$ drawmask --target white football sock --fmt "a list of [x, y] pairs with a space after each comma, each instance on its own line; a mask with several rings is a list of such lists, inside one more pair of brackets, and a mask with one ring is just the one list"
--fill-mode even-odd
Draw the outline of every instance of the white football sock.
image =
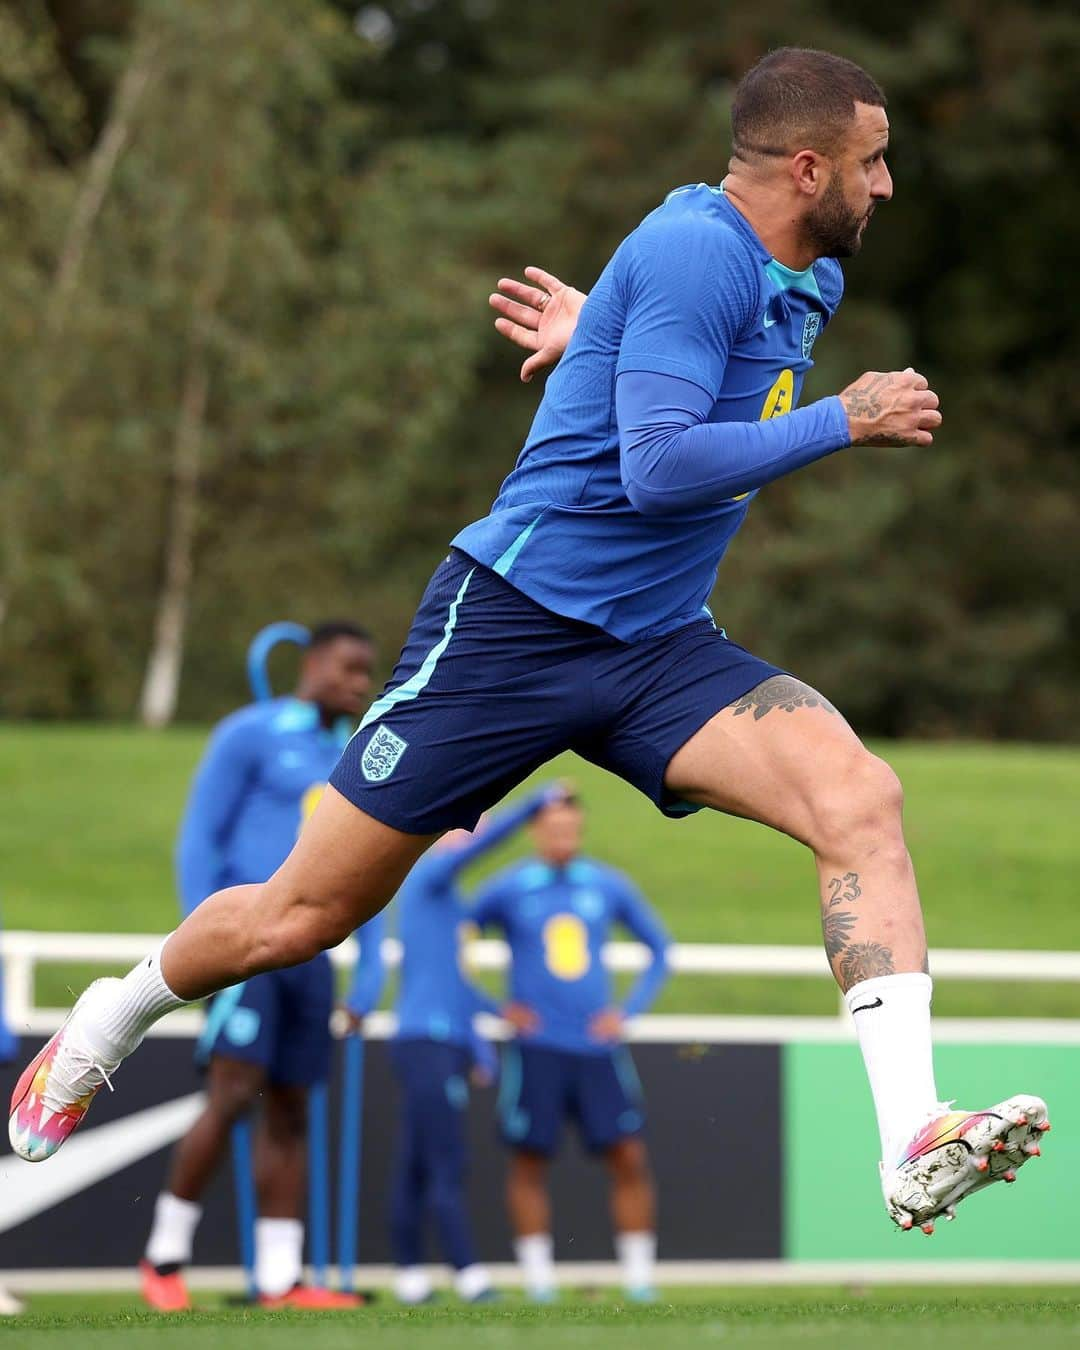
[[255, 1225], [255, 1284], [260, 1295], [275, 1297], [288, 1293], [301, 1280], [304, 1225], [300, 1220], [283, 1218], [258, 1218]]
[[531, 1297], [545, 1297], [554, 1291], [553, 1239], [550, 1233], [528, 1235], [516, 1238], [514, 1245], [516, 1257], [522, 1269], [524, 1288]]
[[185, 1265], [191, 1262], [194, 1234], [202, 1215], [202, 1206], [195, 1202], [185, 1200], [164, 1190], [158, 1196], [155, 1204], [154, 1219], [145, 1254], [146, 1260], [155, 1267], [174, 1264]]
[[657, 1242], [656, 1233], [649, 1231], [618, 1232], [615, 1236], [615, 1249], [621, 1267], [623, 1284], [627, 1290], [644, 1290], [653, 1287]]
[[459, 1296], [466, 1300], [472, 1300], [484, 1293], [491, 1287], [490, 1275], [487, 1269], [479, 1264], [473, 1264], [455, 1272], [454, 1279], [454, 1287]]
[[881, 1140], [882, 1160], [887, 1169], [896, 1165], [905, 1146], [939, 1106], [934, 1076], [930, 1013], [932, 982], [928, 974], [909, 972], [873, 978], [856, 984], [845, 995], [847, 1006], [852, 1013], [873, 1096]]
[[118, 1061], [130, 1054], [140, 1044], [148, 1029], [167, 1012], [185, 1005], [185, 1000], [178, 998], [166, 984], [160, 969], [160, 957], [167, 940], [156, 951], [142, 961], [121, 980], [102, 982], [102, 987], [93, 999], [94, 1020], [80, 1019], [80, 1029], [96, 1051], [110, 1062]]
[[431, 1280], [425, 1268], [420, 1266], [398, 1267], [394, 1276], [394, 1292], [399, 1301], [409, 1305], [423, 1303], [430, 1295], [432, 1291]]

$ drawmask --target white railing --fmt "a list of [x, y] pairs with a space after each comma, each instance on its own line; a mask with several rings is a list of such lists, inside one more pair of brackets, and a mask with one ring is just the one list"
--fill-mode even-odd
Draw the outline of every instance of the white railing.
[[[55, 1029], [66, 1015], [66, 1008], [37, 1006], [34, 993], [38, 966], [64, 963], [118, 967], [134, 963], [162, 942], [161, 935], [141, 934], [59, 933], [11, 930], [0, 933], [0, 957], [3, 961], [6, 1017], [13, 1030], [37, 1035]], [[634, 1019], [632, 1039], [656, 1041], [763, 1041], [848, 1039], [853, 1034], [849, 1017], [841, 999], [838, 1017], [659, 1014]], [[723, 978], [743, 976], [833, 978], [820, 947], [731, 944], [673, 944], [668, 957], [674, 974]], [[1080, 985], [1080, 951], [934, 949], [931, 957], [935, 980], [1032, 983], [1057, 982]], [[1077, 1019], [937, 1019], [936, 1036], [941, 1041], [1036, 1041], [1080, 1044], [1080, 993], [1078, 989]], [[507, 967], [509, 955], [505, 942], [483, 938], [467, 944], [467, 965], [473, 971], [497, 971]], [[636, 972], [649, 963], [649, 949], [634, 942], [615, 942], [604, 947], [605, 965], [614, 972]], [[202, 1024], [199, 1012], [180, 1011], [163, 1020], [156, 1030], [163, 1035], [191, 1035]], [[377, 1039], [393, 1030], [392, 1014], [378, 1013], [367, 1019], [365, 1033]], [[356, 945], [351, 938], [330, 953], [335, 966], [352, 966]], [[401, 945], [395, 938], [383, 941], [383, 958], [391, 968], [401, 962]], [[484, 1029], [496, 1038], [503, 1034], [500, 1023], [489, 1018]]]

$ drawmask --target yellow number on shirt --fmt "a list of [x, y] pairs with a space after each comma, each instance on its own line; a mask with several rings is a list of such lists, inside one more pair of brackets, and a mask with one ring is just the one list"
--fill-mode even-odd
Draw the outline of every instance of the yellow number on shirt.
[[[794, 378], [792, 370], [785, 368], [780, 373], [770, 389], [765, 399], [759, 420], [769, 420], [786, 414], [791, 411], [793, 402]], [[744, 493], [729, 499], [735, 502], [743, 500], [750, 493]]]
[[580, 979], [587, 974], [591, 963], [586, 926], [576, 915], [562, 913], [554, 916], [543, 926], [543, 937], [547, 968], [556, 978], [567, 981]]
[[784, 369], [780, 373], [766, 396], [759, 420], [770, 420], [788, 413], [793, 409], [794, 377], [791, 369]]

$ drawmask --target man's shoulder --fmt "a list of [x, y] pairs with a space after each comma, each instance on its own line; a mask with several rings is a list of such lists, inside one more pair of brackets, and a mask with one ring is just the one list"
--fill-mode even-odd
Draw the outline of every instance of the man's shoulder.
[[313, 705], [289, 696], [243, 705], [226, 716], [213, 728], [212, 739], [216, 745], [239, 749], [256, 750], [280, 736], [312, 731], [318, 727], [318, 714]]
[[728, 253], [745, 257], [752, 263], [760, 251], [751, 235], [739, 223], [720, 189], [702, 182], [674, 188], [660, 204], [645, 216], [630, 238], [644, 244], [652, 240], [677, 240], [682, 243], [693, 242], [710, 251]]
[[267, 721], [267, 710], [272, 706], [268, 701], [245, 705], [228, 714], [214, 725], [211, 736], [215, 742], [237, 742], [245, 738], [251, 733], [260, 732], [264, 729]]

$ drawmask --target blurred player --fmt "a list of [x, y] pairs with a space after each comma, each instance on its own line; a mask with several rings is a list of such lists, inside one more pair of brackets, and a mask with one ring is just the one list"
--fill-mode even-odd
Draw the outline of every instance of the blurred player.
[[[392, 680], [344, 754], [318, 810], [290, 858], [266, 886], [238, 887], [213, 897], [121, 982], [98, 982], [20, 1080], [11, 1102], [10, 1138], [23, 1158], [48, 1158], [82, 1119], [93, 1093], [166, 1011], [258, 972], [308, 959], [386, 903], [435, 835], [474, 824], [483, 810], [553, 755], [570, 748], [630, 781], [671, 817], [707, 807], [764, 823], [801, 841], [814, 853], [827, 954], [854, 1016], [879, 1122], [885, 1208], [900, 1227], [926, 1226], [974, 1189], [1016, 1176], [1047, 1124], [1044, 1102], [1024, 1095], [979, 1112], [952, 1112], [940, 1103], [933, 1072], [926, 942], [896, 776], [816, 690], [729, 640], [707, 609], [720, 561], [760, 488], [831, 453], [864, 446], [930, 447], [941, 419], [936, 396], [916, 371], [866, 372], [838, 394], [796, 409], [815, 343], [841, 301], [843, 277], [836, 259], [856, 254], [876, 207], [892, 196], [885, 97], [866, 71], [830, 53], [784, 48], [768, 53], [739, 83], [732, 105], [733, 153], [723, 183], [678, 188], [620, 244], [586, 302], [564, 358], [549, 380], [525, 447], [487, 517], [460, 531], [427, 588]], [[822, 1124], [818, 1163], [826, 1177], [843, 1142], [841, 1100]]]
[[[182, 1271], [190, 1261], [203, 1192], [226, 1152], [233, 1124], [258, 1106], [254, 1164], [259, 1216], [255, 1226], [255, 1281], [261, 1302], [298, 1307], [351, 1306], [359, 1299], [301, 1285], [308, 1088], [329, 1078], [332, 1046], [329, 1026], [334, 994], [330, 958], [322, 953], [302, 965], [255, 976], [220, 993], [211, 1002], [197, 1053], [207, 1068], [207, 1107], [173, 1152], [167, 1188], [157, 1197], [154, 1220], [141, 1269], [143, 1298], [154, 1308], [174, 1311], [191, 1306]], [[370, 690], [374, 648], [365, 629], [336, 622], [315, 629], [305, 650], [296, 694], [250, 705], [229, 716], [216, 728], [193, 782], [177, 846], [178, 887], [185, 914], [223, 885], [267, 878], [284, 859], [321, 793]], [[356, 1020], [376, 1006], [384, 979], [379, 947], [381, 915], [359, 931], [360, 956], [346, 1003]]]
[[503, 841], [548, 802], [562, 796], [561, 788], [550, 788], [482, 823], [476, 834], [451, 830], [411, 871], [395, 901], [404, 953], [397, 1004], [398, 1028], [392, 1048], [392, 1063], [399, 1083], [402, 1115], [392, 1196], [391, 1233], [396, 1272], [395, 1292], [404, 1303], [420, 1303], [432, 1296], [429, 1277], [421, 1265], [426, 1212], [433, 1213], [444, 1256], [455, 1270], [454, 1285], [460, 1296], [473, 1302], [491, 1297], [489, 1273], [476, 1260], [464, 1192], [467, 1162], [464, 1114], [471, 1071], [491, 1080], [495, 1072], [494, 1051], [473, 1029], [473, 1016], [478, 1009], [496, 1013], [499, 1006], [466, 981], [460, 964], [463, 933], [470, 915], [457, 883], [464, 869]]
[[[647, 1009], [665, 979], [668, 938], [658, 919], [623, 874], [580, 854], [584, 814], [576, 797], [546, 805], [532, 824], [535, 857], [513, 865], [482, 886], [471, 914], [478, 927], [498, 926], [512, 949], [511, 1003], [503, 1012], [519, 1033], [505, 1053], [498, 1112], [504, 1139], [513, 1152], [507, 1183], [508, 1205], [526, 1290], [535, 1299], [548, 1302], [555, 1293], [548, 1168], [558, 1149], [563, 1119], [575, 1119], [589, 1153], [603, 1157], [610, 1174], [615, 1241], [627, 1295], [638, 1300], [651, 1299], [656, 1248], [654, 1192], [643, 1139], [644, 1105], [630, 1051], [622, 1042], [625, 1019]], [[620, 925], [650, 949], [651, 961], [621, 1006], [617, 1005], [600, 955], [613, 925]]]

